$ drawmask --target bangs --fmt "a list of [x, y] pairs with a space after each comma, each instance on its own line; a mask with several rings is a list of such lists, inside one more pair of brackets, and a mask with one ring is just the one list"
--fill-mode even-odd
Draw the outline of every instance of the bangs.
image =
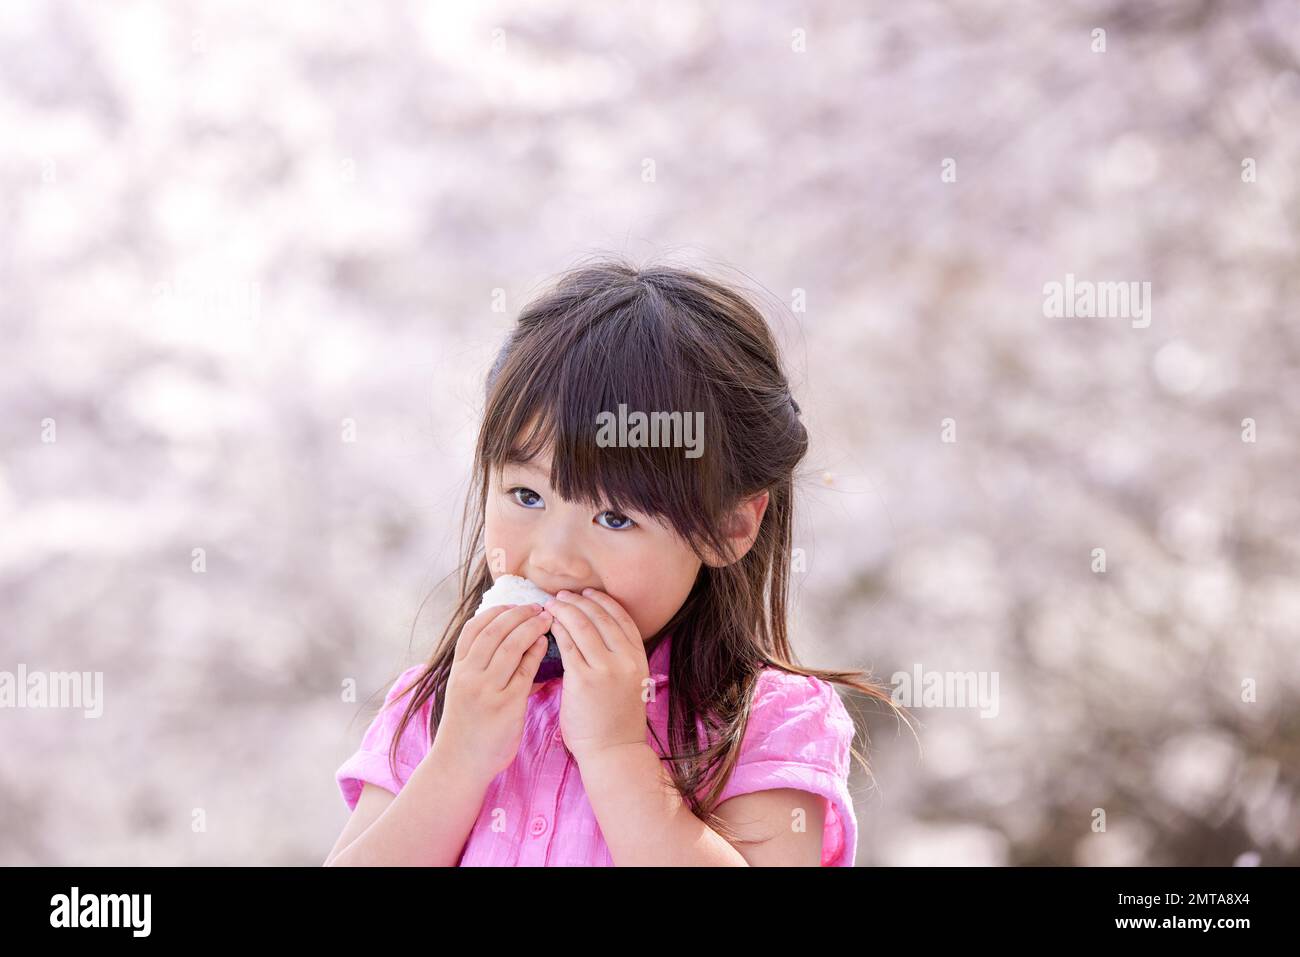
[[551, 452], [550, 487], [565, 500], [619, 513], [644, 515], [670, 529], [695, 548], [715, 537], [709, 532], [727, 497], [725, 440], [714, 400], [676, 345], [676, 337], [661, 313], [649, 309], [647, 289], [637, 283], [627, 299], [595, 316], [569, 313], [545, 319], [524, 317], [489, 379], [482, 452], [484, 463], [499, 479], [506, 464], [535, 464]]

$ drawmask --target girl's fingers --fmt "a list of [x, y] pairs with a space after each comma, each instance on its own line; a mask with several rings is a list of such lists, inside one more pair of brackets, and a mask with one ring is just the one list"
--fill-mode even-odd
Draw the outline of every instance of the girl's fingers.
[[517, 606], [508, 604], [489, 607], [472, 617], [463, 627], [457, 639], [454, 660], [458, 661], [464, 659], [468, 654], [476, 636], [491, 623], [496, 617]]
[[605, 611], [620, 627], [624, 636], [632, 647], [644, 651], [644, 640], [632, 619], [619, 603], [605, 593], [594, 589], [586, 592], [586, 597], [593, 602], [601, 606]]
[[518, 668], [522, 657], [535, 641], [547, 631], [553, 618], [549, 613], [544, 611], [532, 616], [514, 628], [507, 637], [497, 648], [485, 670], [489, 678], [489, 685], [499, 690], [506, 688], [512, 679], [513, 672]]
[[534, 604], [527, 604], [514, 607], [497, 616], [483, 628], [475, 638], [466, 657], [467, 662], [477, 670], [486, 670], [497, 649], [506, 638], [516, 627], [536, 615], [541, 606]]
[[567, 598], [558, 598], [578, 609], [594, 627], [606, 648], [611, 652], [627, 645], [627, 639], [620, 624], [599, 604], [583, 596], [567, 593]]
[[[558, 622], [564, 626], [574, 643], [581, 651], [587, 663], [594, 664], [604, 655], [611, 652], [611, 643], [601, 633], [600, 629], [589, 616], [587, 611], [579, 606], [570, 599], [565, 599], [558, 596], [549, 605]], [[611, 626], [613, 620], [605, 616]], [[621, 641], [615, 637], [614, 641]]]
[[505, 689], [512, 694], [519, 693], [530, 687], [537, 673], [540, 663], [546, 652], [548, 643], [543, 637], [540, 641], [536, 640], [528, 646]]
[[580, 646], [574, 640], [571, 634], [557, 616], [552, 625], [551, 629], [557, 640], [557, 646], [560, 652], [565, 673], [580, 667], [587, 667], [590, 663], [584, 655]]

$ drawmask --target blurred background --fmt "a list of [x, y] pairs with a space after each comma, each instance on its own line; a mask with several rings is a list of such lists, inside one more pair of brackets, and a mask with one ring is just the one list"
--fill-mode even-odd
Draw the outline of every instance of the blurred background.
[[[447, 620], [462, 506], [488, 363], [521, 306], [552, 275], [594, 252], [676, 263], [749, 280], [770, 310], [814, 444], [801, 482], [792, 640], [805, 665], [996, 680], [996, 709], [914, 701], [913, 730], [853, 697], [874, 778], [855, 772], [860, 864], [1300, 864], [1300, 256], [1300, 14], [1289, 0], [1247, 2], [604, 4], [62, 2], [5, 2], [0, 17], [0, 670], [103, 672], [102, 717], [68, 709], [0, 708], [0, 864], [320, 864], [349, 813], [333, 780], [399, 670], [426, 657]], [[1045, 316], [1045, 285], [1075, 280], [1151, 283], [1149, 320]]]

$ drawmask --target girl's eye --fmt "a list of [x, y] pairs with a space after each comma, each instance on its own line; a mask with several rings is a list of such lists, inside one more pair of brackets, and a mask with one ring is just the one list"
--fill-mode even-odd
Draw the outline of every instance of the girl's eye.
[[507, 494], [514, 496], [516, 501], [525, 507], [532, 508], [532, 502], [520, 501], [519, 496], [515, 493], [523, 493], [528, 496], [533, 496], [540, 503], [540, 496], [533, 490], [523, 487], [516, 487], [510, 489]]
[[[617, 513], [610, 511], [604, 511], [597, 519], [607, 516], [615, 516], [616, 520], [624, 524], [615, 525], [612, 530], [624, 530], [635, 526], [635, 523], [630, 519]], [[607, 524], [601, 527], [611, 528]]]
[[[512, 496], [517, 503], [526, 508], [533, 509], [542, 504], [540, 495], [534, 491], [525, 487], [512, 487], [505, 493]], [[598, 521], [606, 516], [611, 516], [617, 524], [609, 525], [601, 523], [601, 527], [618, 531], [625, 530], [636, 526], [635, 522], [629, 518], [613, 511], [607, 510], [596, 517]]]

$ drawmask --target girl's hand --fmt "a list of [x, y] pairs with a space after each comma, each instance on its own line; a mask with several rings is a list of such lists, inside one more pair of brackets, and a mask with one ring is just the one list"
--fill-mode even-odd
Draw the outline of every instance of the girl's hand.
[[536, 604], [518, 606], [504, 605], [487, 608], [466, 623], [458, 637], [446, 689], [443, 714], [435, 735], [434, 745], [453, 759], [456, 766], [489, 781], [511, 765], [520, 747], [529, 692], [547, 645], [544, 635], [552, 623], [552, 616]]
[[564, 591], [545, 606], [556, 616], [552, 628], [564, 666], [560, 721], [564, 743], [580, 764], [586, 758], [613, 746], [647, 743], [646, 707], [642, 692], [650, 673], [643, 640], [631, 617], [613, 598], [597, 590], [587, 589], [582, 597]]

